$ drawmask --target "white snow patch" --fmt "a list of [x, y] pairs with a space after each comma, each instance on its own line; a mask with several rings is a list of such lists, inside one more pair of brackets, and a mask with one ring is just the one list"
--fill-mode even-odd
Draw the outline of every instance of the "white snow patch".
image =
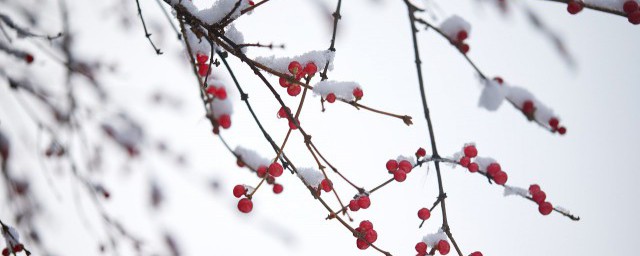
[[423, 237], [423, 242], [425, 242], [428, 246], [429, 247], [433, 248], [437, 245], [439, 241], [443, 240], [448, 241], [448, 238], [444, 231], [441, 229], [439, 229], [437, 233], [429, 234], [428, 234]]
[[333, 93], [337, 98], [342, 99], [347, 101], [351, 101], [355, 100], [355, 96], [353, 94], [353, 90], [357, 88], [362, 89], [358, 83], [352, 82], [323, 81], [316, 83], [313, 89], [314, 94], [319, 95], [325, 100], [328, 94]]
[[440, 25], [440, 29], [450, 40], [455, 41], [457, 40], [457, 34], [461, 31], [466, 31], [470, 36], [470, 31], [471, 27], [469, 23], [465, 20], [459, 16], [453, 15], [448, 18]]
[[319, 185], [325, 178], [322, 172], [312, 168], [297, 168], [298, 176], [304, 180], [307, 184], [317, 189]]
[[261, 166], [269, 166], [270, 162], [270, 160], [262, 157], [255, 151], [241, 146], [237, 146], [234, 151], [234, 153], [240, 157], [243, 163], [244, 163], [248, 166], [254, 170], [256, 170]]
[[304, 54], [293, 57], [277, 57], [273, 56], [263, 57], [259, 57], [255, 58], [255, 61], [264, 65], [279, 72], [280, 73], [289, 74], [288, 65], [294, 60], [299, 62], [303, 67], [307, 63], [311, 62], [315, 63], [319, 70], [324, 68], [325, 64], [329, 62], [328, 70], [333, 70], [333, 60], [336, 53], [328, 50], [322, 50], [320, 51], [311, 51]]

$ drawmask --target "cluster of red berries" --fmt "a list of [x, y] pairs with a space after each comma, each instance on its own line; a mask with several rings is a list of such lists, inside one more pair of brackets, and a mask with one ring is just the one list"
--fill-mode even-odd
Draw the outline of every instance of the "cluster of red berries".
[[[262, 165], [261, 164], [256, 171], [257, 176], [261, 178], [265, 177], [267, 175], [266, 180], [268, 184], [273, 185], [272, 191], [276, 194], [281, 194], [284, 188], [283, 185], [279, 184], [280, 183], [275, 183], [275, 177], [272, 175], [267, 173], [268, 168], [266, 166]], [[244, 162], [240, 159], [238, 158], [236, 164], [237, 162], [238, 167], [245, 167], [245, 166]], [[237, 188], [234, 188], [234, 195], [236, 195], [235, 189]], [[237, 185], [236, 187], [240, 186], [241, 185]], [[243, 192], [244, 193], [247, 191]], [[238, 197], [240, 196], [235, 196]]]
[[635, 0], [629, 0], [624, 3], [623, 8], [624, 12], [627, 14], [628, 20], [632, 24], [636, 25], [640, 24], [640, 10], [638, 2]]
[[395, 160], [391, 159], [392, 160], [388, 160], [386, 164], [386, 168], [390, 174], [392, 174], [397, 182], [401, 182], [405, 181], [408, 173], [410, 173], [413, 168], [413, 166], [410, 162], [406, 160], [402, 160], [399, 162]]
[[563, 135], [567, 132], [566, 127], [562, 126], [559, 125], [559, 121], [557, 118], [553, 117], [549, 119], [548, 123], [551, 127], [553, 132], [557, 132], [561, 135]]
[[[436, 245], [436, 250], [442, 255], [447, 255], [450, 251], [450, 245], [448, 241], [444, 240], [440, 240]], [[415, 250], [417, 251], [417, 255], [419, 256], [423, 256], [427, 255], [427, 244], [424, 242], [420, 242], [415, 245]]]
[[225, 87], [222, 86], [218, 87], [213, 85], [209, 85], [206, 89], [206, 93], [220, 100], [225, 100], [227, 97], [227, 93]]
[[571, 14], [574, 15], [583, 10], [584, 4], [582, 1], [583, 0], [570, 0], [568, 3], [567, 7], [567, 11]]
[[[458, 162], [461, 166], [466, 167], [469, 171], [473, 173], [479, 171], [479, 166], [476, 162], [471, 162], [471, 159], [476, 157], [478, 153], [476, 147], [470, 144], [471, 145], [465, 145], [463, 149], [464, 156], [460, 158], [459, 162]], [[489, 164], [486, 168], [486, 174], [489, 178], [493, 179], [496, 184], [503, 185], [507, 182], [508, 178], [507, 173], [502, 170], [500, 164], [495, 162]]]
[[537, 203], [539, 207], [538, 208], [539, 212], [543, 215], [547, 215], [551, 213], [553, 209], [553, 208], [552, 204], [546, 201], [546, 194], [545, 192], [541, 190], [540, 186], [536, 184], [532, 184], [529, 188], [529, 193], [531, 196], [533, 201]]
[[23, 244], [19, 244], [21, 243], [14, 245], [13, 246], [10, 251], [9, 248], [5, 247], [2, 251], [2, 256], [9, 256], [13, 251], [14, 255], [15, 253], [19, 253], [23, 251], [24, 249], [24, 248]]
[[[281, 107], [278, 112], [277, 115], [278, 118], [287, 118], [289, 126], [290, 129], [295, 130], [298, 128], [294, 122], [293, 123], [292, 119], [288, 118], [287, 112], [291, 112], [289, 108]], [[300, 124], [299, 118], [298, 120], [296, 117], [296, 121]]]
[[358, 195], [357, 197], [351, 200], [348, 206], [351, 211], [357, 211], [361, 209], [368, 209], [371, 204], [370, 198], [366, 195]]
[[466, 43], [464, 42], [468, 37], [468, 32], [464, 30], [460, 30], [456, 35], [456, 38], [452, 39], [452, 43], [457, 46], [460, 51], [464, 54], [465, 54], [470, 50], [470, 46]]
[[[267, 181], [267, 183], [273, 185], [273, 192], [277, 194], [281, 193], [283, 190], [283, 185], [275, 183], [275, 179], [283, 174], [284, 168], [278, 162], [273, 162], [267, 167], [263, 165], [256, 170], [258, 177], [263, 178]], [[252, 211], [253, 205], [252, 201], [247, 194], [248, 190], [244, 185], [236, 185], [233, 189], [233, 194], [237, 199], [243, 196], [247, 197], [240, 199], [237, 206], [239, 211], [243, 213], [248, 213]], [[237, 164], [242, 167], [244, 164], [241, 160], [237, 160]]]
[[354, 230], [359, 234], [354, 234], [354, 236], [358, 237], [356, 241], [356, 244], [359, 249], [363, 250], [367, 249], [370, 245], [376, 241], [378, 237], [377, 232], [374, 230], [373, 225], [370, 221], [366, 220], [360, 222], [359, 226]]
[[[304, 67], [297, 61], [293, 61], [289, 63], [288, 70], [294, 76], [295, 81], [299, 81], [306, 76], [308, 79], [314, 76], [317, 71], [317, 66], [312, 62], [306, 63]], [[280, 77], [279, 83], [282, 87], [287, 88], [287, 93], [291, 96], [297, 96], [301, 91], [301, 86], [293, 82], [290, 78], [284, 77]]]
[[208, 75], [209, 75], [210, 71], [209, 70], [209, 64], [207, 64], [208, 59], [209, 61], [209, 56], [205, 54], [197, 53], [196, 56], [197, 71], [200, 76], [204, 77]]
[[[361, 88], [357, 87], [353, 89], [352, 94], [355, 98], [355, 102], [356, 101], [360, 100], [363, 96], [363, 91]], [[330, 93], [326, 95], [324, 99], [325, 100], [330, 103], [334, 103], [337, 98], [335, 94], [334, 93]]]

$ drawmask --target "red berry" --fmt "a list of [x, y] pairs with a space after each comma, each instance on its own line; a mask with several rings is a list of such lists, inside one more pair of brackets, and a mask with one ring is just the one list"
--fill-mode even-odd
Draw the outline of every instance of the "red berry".
[[233, 194], [236, 198], [240, 198], [241, 196], [245, 194], [246, 190], [244, 186], [242, 185], [236, 185], [233, 189]]
[[33, 55], [29, 54], [26, 54], [25, 59], [25, 61], [29, 64], [33, 62], [34, 60], [34, 59]]
[[214, 85], [209, 85], [205, 90], [206, 93], [211, 95], [215, 95], [216, 91], [217, 91], [217, 87], [213, 86]]
[[302, 67], [300, 63], [296, 61], [293, 61], [289, 63], [288, 69], [291, 74], [296, 75], [301, 71], [302, 71]]
[[524, 102], [522, 106], [522, 111], [525, 115], [530, 116], [532, 116], [535, 110], [534, 104], [532, 101], [528, 100]]
[[354, 212], [359, 210], [360, 208], [359, 203], [358, 205], [358, 201], [354, 200], [351, 200], [349, 204], [349, 209]]
[[483, 254], [481, 252], [477, 251], [472, 253], [468, 256], [483, 256]]
[[251, 200], [247, 198], [244, 198], [240, 199], [237, 206], [239, 211], [243, 213], [247, 213], [251, 212], [252, 208], [253, 208], [253, 204]]
[[366, 220], [360, 222], [359, 227], [360, 228], [365, 232], [373, 229], [373, 225], [370, 221]]
[[231, 120], [229, 115], [225, 114], [224, 114], [220, 116], [217, 121], [224, 129], [228, 129], [231, 125]]
[[[293, 130], [299, 129], [298, 128], [294, 122], [290, 119], [289, 122], [289, 128]], [[297, 119], [298, 123], [299, 125], [300, 123], [299, 119], [298, 121]]]
[[209, 73], [209, 65], [207, 64], [202, 63], [198, 64], [198, 74], [203, 77], [208, 75]]
[[215, 91], [214, 96], [217, 98], [221, 100], [223, 100], [227, 98], [227, 93], [225, 88], [224, 87], [220, 87]]
[[463, 30], [462, 30], [458, 32], [456, 38], [458, 42], [461, 42], [465, 40], [466, 38], [467, 40], [468, 35], [467, 31]]
[[580, 12], [583, 8], [583, 6], [581, 2], [575, 1], [571, 1], [568, 3], [567, 10], [570, 14], [574, 15]]
[[415, 245], [415, 249], [418, 253], [423, 254], [427, 252], [427, 244], [423, 242], [419, 242]]
[[406, 160], [403, 160], [399, 162], [398, 169], [406, 173], [410, 173], [413, 167], [411, 163], [410, 162]]
[[543, 215], [548, 215], [552, 212], [553, 208], [552, 204], [548, 202], [544, 202], [540, 204], [539, 205], [539, 212]]
[[373, 243], [377, 240], [378, 236], [376, 231], [372, 229], [371, 229], [365, 232], [365, 234], [364, 239], [369, 243]]
[[467, 167], [469, 171], [473, 173], [477, 172], [479, 168], [478, 164], [474, 162], [475, 163], [470, 163]]
[[287, 117], [287, 113], [284, 107], [281, 107], [278, 112], [277, 115], [278, 118], [283, 118]]
[[543, 203], [546, 199], [546, 193], [540, 190], [536, 191], [530, 194], [532, 194], [532, 200], [539, 204]]
[[317, 66], [312, 62], [308, 63], [307, 63], [304, 68], [303, 71], [310, 76], [313, 76], [317, 71]]
[[268, 169], [270, 175], [275, 176], [273, 177], [278, 177], [282, 175], [283, 171], [283, 166], [276, 162], [272, 162], [274, 163], [271, 163]]
[[503, 78], [499, 77], [494, 77], [493, 80], [497, 82], [498, 82], [501, 86], [504, 82]]
[[450, 244], [445, 240], [440, 240], [437, 245], [437, 249], [440, 253], [441, 255], [445, 255], [449, 253], [450, 249]]
[[287, 87], [291, 86], [291, 84], [288, 80], [288, 79], [284, 77], [280, 77], [279, 80], [279, 84], [283, 87], [287, 88]]
[[323, 179], [320, 184], [322, 189], [326, 192], [330, 192], [332, 189], [333, 185], [331, 181], [327, 179]]
[[388, 160], [386, 164], [386, 169], [387, 169], [389, 173], [395, 172], [398, 168], [398, 162], [396, 160], [390, 159], [392, 160]]
[[353, 95], [356, 99], [356, 100], [360, 100], [363, 96], [363, 92], [362, 89], [358, 88], [355, 88], [352, 93]]
[[487, 174], [493, 177], [494, 176], [495, 176], [497, 172], [501, 171], [501, 166], [497, 163], [492, 163], [487, 166]]
[[263, 165], [262, 165], [258, 167], [257, 172], [258, 177], [262, 178], [266, 176], [267, 171], [267, 167]]
[[287, 87], [287, 93], [291, 96], [297, 96], [301, 91], [302, 90], [300, 85], [296, 84], [292, 84], [291, 86]]
[[467, 145], [469, 146], [465, 146], [463, 151], [464, 151], [465, 156], [472, 158], [476, 157], [478, 152], [477, 151], [476, 147], [473, 145]]
[[272, 175], [268, 175], [266, 178], [266, 182], [271, 185], [273, 185], [275, 182], [275, 177], [271, 176]]
[[13, 251], [17, 253], [18, 253], [22, 251], [23, 249], [23, 245], [21, 244], [16, 244], [15, 246], [14, 244]]
[[424, 220], [426, 220], [430, 218], [430, 210], [426, 208], [423, 208], [418, 211], [418, 215], [419, 219]]
[[2, 255], [4, 256], [8, 256], [10, 253], [8, 249], [9, 248], [4, 248], [2, 251]]
[[196, 60], [198, 64], [202, 64], [206, 63], [209, 58], [207, 55], [198, 53], [196, 55]]
[[639, 7], [638, 3], [634, 0], [629, 0], [625, 2], [623, 6], [623, 9], [625, 13], [630, 14], [636, 11]]
[[254, 6], [255, 4], [253, 1], [249, 1], [250, 6]]
[[368, 249], [369, 245], [365, 240], [358, 238], [356, 242], [358, 248], [362, 250]]
[[640, 10], [636, 10], [636, 11], [629, 14], [628, 15], [628, 21], [633, 24], [636, 25], [640, 24]]
[[548, 124], [549, 122], [549, 124], [552, 128], [557, 129], [559, 124], [559, 120], [558, 119], [554, 117], [554, 118], [549, 119]]
[[502, 171], [498, 171], [493, 177], [494, 181], [498, 184], [500, 185], [504, 185], [508, 179], [508, 176], [506, 172]]
[[245, 164], [246, 163], [242, 162], [242, 160], [238, 158], [236, 162], [237, 166], [241, 168], [245, 166]]
[[273, 192], [276, 194], [280, 194], [283, 190], [283, 186], [280, 184], [276, 184], [278, 183], [274, 184], [273, 188]]
[[470, 46], [468, 44], [464, 43], [461, 43], [459, 47], [460, 51], [464, 54], [468, 53], [470, 49]]
[[330, 103], [334, 103], [336, 99], [336, 95], [334, 93], [330, 93], [326, 96], [325, 100]]
[[463, 157], [459, 160], [459, 164], [464, 167], [468, 167], [470, 163], [470, 158], [465, 156]]
[[541, 191], [541, 189], [539, 185], [537, 184], [532, 184], [531, 186], [530, 184], [529, 190], [528, 188], [530, 194], [532, 194], [536, 191]]
[[401, 182], [405, 181], [407, 176], [406, 172], [400, 170], [393, 173], [394, 177], [394, 178], [397, 182]]
[[418, 157], [425, 157], [426, 155], [426, 150], [423, 148], [421, 147], [417, 150], [416, 155]]
[[564, 135], [566, 132], [566, 128], [564, 127], [560, 127], [558, 128], [558, 132], [560, 135]]
[[358, 205], [363, 209], [367, 209], [371, 204], [370, 200], [368, 196], [363, 196], [359, 198], [358, 199]]

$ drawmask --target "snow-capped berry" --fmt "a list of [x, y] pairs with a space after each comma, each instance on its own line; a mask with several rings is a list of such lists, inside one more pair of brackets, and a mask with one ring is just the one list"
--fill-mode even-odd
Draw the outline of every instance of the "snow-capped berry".
[[463, 157], [459, 160], [459, 164], [464, 167], [468, 167], [468, 166], [470, 163], [470, 158], [465, 156]]
[[450, 244], [445, 240], [440, 240], [437, 245], [437, 249], [441, 255], [445, 255], [449, 253], [450, 249]]
[[402, 182], [406, 180], [407, 174], [407, 173], [401, 170], [400, 170], [393, 172], [394, 180], [396, 180], [398, 182]]
[[567, 10], [570, 14], [574, 15], [578, 13], [583, 9], [583, 5], [581, 1], [578, 1], [572, 0], [570, 1], [569, 1], [567, 6]]
[[272, 162], [274, 163], [271, 163], [268, 169], [270, 175], [275, 176], [273, 177], [278, 177], [282, 175], [284, 169], [283, 168], [281, 164], [277, 162]]
[[276, 194], [280, 194], [283, 190], [283, 185], [279, 184], [275, 183], [277, 184], [274, 184], [273, 188], [273, 192]]
[[208, 75], [209, 73], [209, 65], [207, 64], [202, 63], [198, 64], [198, 74], [203, 77]]
[[528, 100], [524, 102], [522, 106], [522, 111], [524, 114], [528, 116], [533, 115], [534, 111], [535, 111], [535, 107], [533, 102], [529, 100]]
[[250, 199], [246, 198], [241, 198], [243, 199], [240, 199], [237, 206], [239, 211], [243, 213], [248, 213], [252, 211], [253, 205], [252, 201]]
[[303, 70], [307, 75], [312, 76], [317, 72], [317, 66], [312, 62], [306, 64]]
[[549, 122], [549, 124], [552, 128], [557, 129], [559, 124], [559, 120], [558, 119], [554, 117], [554, 118], [549, 119], [548, 124]]
[[558, 130], [557, 130], [560, 135], [564, 135], [566, 132], [566, 127], [559, 127]]
[[501, 171], [501, 166], [497, 163], [492, 163], [488, 165], [486, 170], [488, 175], [492, 176], [492, 177], [496, 175], [497, 172]]
[[464, 54], [468, 53], [470, 49], [470, 46], [468, 44], [464, 43], [462, 43], [461, 45], [460, 43], [459, 50]]
[[539, 205], [539, 212], [543, 215], [548, 215], [552, 212], [553, 208], [552, 204], [548, 202], [544, 202], [540, 204]]
[[532, 194], [537, 191], [541, 191], [541, 189], [539, 185], [537, 184], [534, 184], [530, 185], [528, 189], [530, 194]]
[[244, 186], [242, 185], [236, 185], [233, 189], [233, 194], [236, 198], [240, 198], [241, 196], [245, 194], [246, 190]]
[[371, 229], [365, 232], [365, 234], [364, 239], [369, 243], [373, 243], [377, 240], [378, 236], [376, 231], [372, 229]]
[[360, 207], [358, 203], [359, 202], [355, 200], [351, 200], [349, 203], [349, 209], [352, 211], [357, 211], [361, 208]]
[[289, 72], [294, 75], [297, 75], [303, 69], [300, 63], [296, 61], [291, 61], [288, 67]]
[[258, 167], [257, 172], [258, 177], [262, 178], [266, 176], [267, 172], [267, 167], [263, 165], [262, 165]]
[[215, 91], [214, 96], [217, 98], [221, 100], [223, 100], [227, 98], [227, 93], [225, 88], [224, 87], [220, 87]]
[[220, 125], [222, 127], [225, 129], [228, 129], [231, 125], [231, 120], [229, 115], [225, 114], [224, 114], [220, 116], [217, 121]]
[[470, 163], [467, 167], [468, 170], [473, 173], [478, 171], [479, 167], [477, 163], [473, 162], [474, 163]]
[[363, 97], [363, 93], [362, 89], [361, 89], [357, 87], [358, 88], [353, 89], [352, 95], [353, 93], [353, 96], [357, 99], [355, 100], [359, 100]]
[[364, 231], [372, 230], [373, 228], [373, 224], [368, 220], [364, 220], [360, 222], [359, 227]]
[[356, 242], [358, 248], [362, 250], [364, 250], [368, 248], [369, 246], [369, 244], [364, 240], [360, 238], [358, 238]]
[[302, 90], [300, 85], [296, 84], [292, 84], [291, 86], [287, 87], [287, 93], [291, 96], [297, 96], [301, 91]]
[[386, 164], [386, 169], [387, 169], [389, 173], [395, 172], [398, 168], [398, 162], [396, 160], [390, 159], [392, 160], [388, 160]]
[[29, 54], [26, 54], [26, 56], [24, 58], [27, 63], [30, 64], [34, 61], [34, 59], [33, 55]]
[[508, 179], [508, 176], [506, 172], [502, 171], [499, 171], [493, 175], [493, 178], [496, 183], [500, 185], [504, 185]]
[[477, 251], [472, 253], [468, 256], [483, 256], [483, 254], [481, 252]]
[[431, 214], [429, 209], [427, 208], [422, 208], [418, 211], [417, 215], [418, 214], [419, 219], [424, 220], [425, 220], [429, 219]]
[[287, 117], [287, 113], [284, 107], [281, 107], [278, 112], [277, 115], [278, 118], [285, 118]]
[[368, 196], [362, 196], [356, 201], [358, 201], [358, 205], [363, 209], [367, 209], [371, 204], [370, 200]]
[[640, 10], [636, 10], [636, 11], [629, 14], [628, 15], [628, 21], [633, 24], [636, 25], [640, 24]]
[[468, 35], [467, 31], [463, 30], [462, 30], [458, 32], [456, 36], [457, 41], [460, 42], [465, 41], [463, 40], [467, 39]]
[[202, 64], [206, 63], [209, 58], [207, 55], [198, 53], [196, 55], [196, 60], [198, 64]]
[[279, 79], [279, 83], [282, 87], [286, 88], [290, 86], [291, 86], [291, 84], [288, 80], [288, 79], [284, 77], [280, 77]]
[[331, 181], [327, 179], [323, 179], [320, 184], [321, 188], [326, 192], [330, 192], [332, 189], [333, 185]]
[[415, 245], [415, 249], [419, 254], [423, 254], [427, 252], [427, 244], [424, 242], [419, 242]]
[[469, 146], [465, 146], [463, 151], [464, 151], [465, 156], [472, 158], [476, 157], [478, 152], [475, 146], [473, 145], [467, 145]]
[[420, 147], [416, 152], [416, 156], [419, 157], [425, 157], [426, 155], [426, 150], [424, 148]]
[[502, 85], [504, 82], [503, 78], [498, 76], [496, 77], [495, 77], [492, 79], [498, 83], [498, 84]]
[[[289, 128], [293, 130], [299, 129], [298, 128], [294, 122], [291, 120], [293, 119], [289, 119]], [[298, 123], [299, 125], [300, 123], [299, 119], [298, 121], [297, 119]]]
[[410, 173], [413, 167], [411, 163], [410, 162], [406, 160], [401, 160], [398, 165], [398, 169], [406, 173]]
[[541, 190], [538, 190], [531, 193], [533, 201], [534, 201], [539, 204], [543, 203], [546, 199], [546, 194], [545, 192]]
[[330, 93], [326, 96], [325, 100], [330, 103], [334, 103], [336, 99], [336, 95], [334, 93]]

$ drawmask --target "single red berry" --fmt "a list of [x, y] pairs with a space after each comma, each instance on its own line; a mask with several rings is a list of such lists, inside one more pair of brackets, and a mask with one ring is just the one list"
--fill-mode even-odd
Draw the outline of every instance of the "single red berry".
[[280, 194], [283, 190], [283, 185], [279, 184], [275, 183], [277, 184], [274, 184], [273, 188], [273, 192], [276, 194]]
[[240, 199], [237, 206], [239, 211], [243, 213], [248, 213], [252, 211], [253, 205], [252, 201], [250, 199], [246, 198], [241, 198], [243, 199]]
[[313, 76], [317, 71], [317, 66], [312, 62], [308, 63], [307, 63], [304, 68], [303, 71], [310, 76]]
[[464, 41], [468, 36], [468, 32], [464, 30], [462, 30], [458, 32], [456, 36], [457, 41], [460, 42]]
[[365, 232], [365, 234], [364, 239], [369, 243], [373, 243], [377, 240], [378, 236], [376, 231], [372, 229], [371, 229]]
[[275, 177], [274, 177], [271, 175], [267, 175], [266, 180], [267, 184], [273, 185], [275, 182]]
[[564, 135], [566, 132], [566, 127], [560, 127], [558, 128], [558, 132], [560, 135]]
[[388, 160], [386, 164], [386, 169], [387, 169], [389, 173], [395, 172], [398, 168], [398, 162], [396, 160], [390, 159], [392, 160]]
[[9, 252], [8, 248], [4, 248], [2, 251], [2, 255], [5, 256], [9, 256], [10, 252]]
[[301, 71], [302, 71], [302, 67], [300, 63], [296, 61], [293, 61], [289, 63], [288, 69], [291, 74], [296, 75]]
[[362, 196], [356, 201], [358, 201], [358, 205], [363, 209], [367, 209], [371, 204], [370, 200], [368, 196]]
[[450, 249], [450, 244], [445, 240], [440, 240], [437, 245], [437, 249], [441, 255], [445, 255], [449, 253]]
[[287, 117], [287, 113], [284, 107], [281, 107], [278, 112], [277, 115], [278, 118], [283, 118]]
[[250, 6], [254, 6], [255, 4], [253, 1], [249, 1]]
[[468, 167], [470, 163], [470, 158], [465, 156], [463, 157], [459, 160], [459, 164], [464, 167]]
[[552, 128], [557, 129], [559, 124], [559, 120], [556, 118], [554, 117], [550, 119], [549, 120], [548, 122], [549, 124]]
[[27, 63], [30, 64], [34, 61], [34, 59], [33, 55], [30, 54], [26, 54], [25, 58], [24, 58]]
[[224, 87], [220, 87], [215, 91], [214, 96], [217, 98], [221, 100], [223, 100], [227, 98], [227, 93], [225, 88]]
[[431, 214], [429, 209], [427, 208], [422, 208], [418, 211], [417, 215], [418, 214], [419, 219], [424, 220], [425, 220], [429, 219]]
[[236, 198], [240, 198], [241, 196], [245, 194], [246, 190], [244, 186], [242, 185], [236, 185], [233, 189], [233, 194]]
[[[289, 122], [289, 128], [293, 130], [299, 129], [298, 128], [294, 122], [290, 119]], [[301, 121], [297, 120], [298, 124], [300, 124], [300, 122]]]
[[402, 171], [403, 170], [398, 170], [393, 173], [394, 178], [397, 182], [401, 182], [405, 181], [407, 176], [406, 172]]
[[474, 163], [470, 163], [467, 167], [467, 168], [470, 172], [474, 173], [478, 171], [479, 167], [477, 163], [473, 162]]
[[359, 210], [360, 208], [359, 203], [358, 205], [358, 201], [354, 200], [351, 200], [349, 204], [349, 209], [354, 212]]
[[532, 116], [535, 110], [535, 107], [533, 102], [529, 100], [528, 100], [524, 102], [522, 106], [522, 111], [525, 115], [530, 116]]
[[501, 171], [501, 166], [497, 163], [492, 163], [487, 166], [487, 174], [493, 177], [494, 176], [495, 176], [497, 172]]
[[419, 242], [415, 245], [415, 249], [417, 252], [422, 254], [427, 252], [427, 244], [423, 242]]
[[636, 11], [639, 7], [638, 3], [634, 0], [629, 0], [625, 2], [623, 6], [623, 9], [625, 13], [630, 14]]
[[196, 60], [198, 64], [202, 64], [206, 63], [209, 58], [207, 55], [198, 53], [196, 55]]
[[424, 148], [420, 147], [416, 152], [416, 156], [419, 157], [425, 157], [426, 155], [426, 150]]
[[473, 145], [467, 145], [469, 146], [465, 146], [463, 151], [464, 151], [465, 156], [472, 158], [476, 157], [478, 152], [475, 146]]
[[494, 77], [493, 80], [497, 82], [498, 82], [501, 86], [504, 82], [503, 78], [499, 77]]
[[368, 220], [364, 220], [360, 222], [359, 226], [363, 231], [364, 232], [368, 231], [373, 229], [373, 223]]
[[287, 87], [287, 93], [291, 96], [297, 96], [301, 91], [302, 90], [300, 85], [294, 84], [290, 85], [292, 86]]
[[640, 24], [640, 10], [636, 10], [636, 11], [629, 14], [628, 15], [628, 21], [633, 24], [636, 25]]
[[399, 162], [398, 169], [406, 173], [410, 173], [413, 167], [411, 163], [410, 162], [406, 160], [403, 160]]
[[281, 176], [283, 172], [283, 167], [278, 162], [274, 162], [272, 163], [271, 163], [268, 169], [270, 175], [277, 177]]
[[284, 77], [280, 77], [279, 79], [279, 83], [282, 87], [286, 88], [290, 86], [291, 86], [291, 84], [288, 80], [288, 79]]
[[541, 191], [541, 189], [539, 185], [537, 184], [532, 184], [531, 186], [530, 184], [528, 191], [529, 189], [529, 193], [532, 194], [536, 191]]
[[483, 256], [483, 254], [481, 252], [477, 251], [472, 253], [468, 256]]
[[540, 204], [539, 205], [539, 212], [543, 215], [548, 215], [552, 212], [553, 208], [552, 204], [548, 202], [544, 202]]
[[229, 115], [225, 114], [224, 114], [220, 116], [217, 121], [224, 129], [228, 129], [231, 125], [231, 120]]
[[539, 204], [543, 203], [546, 199], [546, 193], [541, 190], [537, 190], [532, 193], [532, 197], [533, 201], [534, 201]]
[[336, 95], [334, 93], [330, 93], [326, 96], [325, 100], [330, 103], [334, 103], [336, 99]]
[[24, 248], [23, 245], [24, 244], [16, 244], [15, 246], [14, 244], [13, 251], [17, 253], [22, 252]]
[[237, 166], [240, 167], [240, 168], [245, 167], [245, 163], [240, 159], [238, 158], [236, 162]]
[[215, 95], [216, 91], [217, 91], [217, 87], [212, 85], [209, 85], [205, 90], [206, 93], [210, 95]]
[[208, 75], [209, 73], [209, 65], [207, 64], [202, 63], [198, 64], [198, 74], [203, 77]]
[[362, 250], [364, 250], [368, 248], [369, 246], [369, 244], [364, 240], [360, 238], [358, 238], [356, 242], [358, 248]]
[[493, 177], [494, 181], [498, 184], [500, 185], [504, 185], [507, 181], [508, 180], [508, 176], [506, 172], [502, 171], [498, 171]]
[[262, 165], [258, 167], [257, 172], [258, 177], [262, 178], [266, 176], [267, 172], [267, 167], [263, 165]]
[[470, 46], [468, 44], [464, 43], [461, 43], [459, 47], [460, 51], [464, 54], [468, 53], [470, 49]]
[[352, 93], [353, 95], [356, 99], [356, 100], [360, 100], [363, 96], [363, 92], [362, 89], [358, 88], [355, 88]]
[[326, 192], [330, 192], [332, 189], [333, 185], [331, 181], [327, 179], [323, 179], [320, 184], [322, 189]]
[[583, 9], [583, 5], [581, 2], [575, 1], [570, 1], [567, 6], [567, 10], [570, 14], [574, 15], [578, 13]]

